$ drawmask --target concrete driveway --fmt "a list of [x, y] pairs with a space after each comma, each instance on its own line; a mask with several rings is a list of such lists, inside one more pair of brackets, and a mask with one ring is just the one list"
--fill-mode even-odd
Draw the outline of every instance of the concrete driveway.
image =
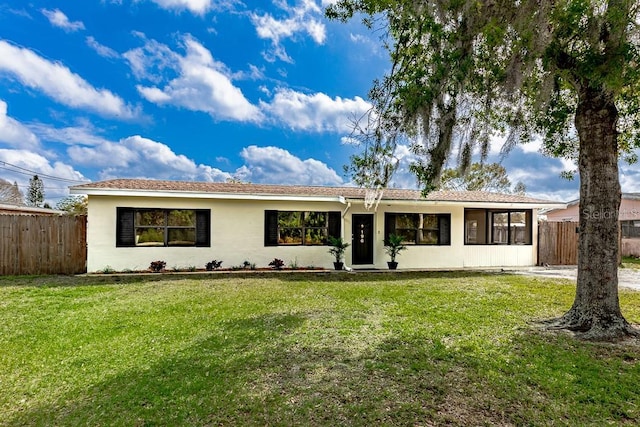
[[[550, 266], [548, 267], [534, 267], [510, 270], [504, 270], [517, 274], [556, 278], [569, 279], [575, 282], [577, 278], [577, 268], [574, 266]], [[620, 268], [618, 271], [618, 275], [619, 287], [636, 290], [640, 291], [640, 269], [630, 268]]]

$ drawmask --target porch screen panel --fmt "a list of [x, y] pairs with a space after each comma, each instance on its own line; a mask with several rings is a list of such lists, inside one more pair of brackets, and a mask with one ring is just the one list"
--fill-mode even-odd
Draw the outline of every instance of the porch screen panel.
[[465, 245], [482, 244], [515, 245], [532, 245], [532, 225], [533, 211], [529, 209], [520, 210], [465, 209], [464, 215], [465, 225]]

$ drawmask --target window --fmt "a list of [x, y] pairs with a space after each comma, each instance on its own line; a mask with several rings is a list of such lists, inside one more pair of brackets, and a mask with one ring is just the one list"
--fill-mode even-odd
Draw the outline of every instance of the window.
[[327, 245], [328, 236], [339, 237], [341, 234], [341, 212], [294, 211], [274, 211], [270, 210], [265, 212], [265, 246], [294, 245], [303, 245], [307, 246], [320, 245]]
[[621, 222], [621, 228], [622, 238], [640, 238], [640, 221], [636, 220], [626, 220]]
[[116, 246], [120, 247], [195, 246], [210, 247], [210, 210], [166, 209], [151, 209], [117, 208]]
[[495, 244], [518, 245], [530, 245], [532, 242], [531, 224], [532, 220], [532, 210], [526, 210], [521, 211], [513, 210], [465, 209], [465, 244]]
[[403, 237], [403, 244], [412, 245], [450, 245], [450, 214], [405, 213], [385, 213], [385, 241], [388, 240], [390, 234], [395, 234]]

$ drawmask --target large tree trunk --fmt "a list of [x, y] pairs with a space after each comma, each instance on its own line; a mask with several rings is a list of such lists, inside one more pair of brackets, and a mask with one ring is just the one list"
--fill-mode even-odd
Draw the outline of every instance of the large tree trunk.
[[618, 221], [621, 193], [618, 172], [618, 150], [616, 125], [618, 113], [612, 96], [602, 89], [587, 88], [580, 91], [575, 121], [579, 139], [580, 210], [579, 217], [578, 270], [576, 296], [572, 307], [557, 323], [558, 327], [577, 331], [583, 338], [597, 340], [616, 340], [636, 333], [623, 316], [620, 309], [618, 294]]

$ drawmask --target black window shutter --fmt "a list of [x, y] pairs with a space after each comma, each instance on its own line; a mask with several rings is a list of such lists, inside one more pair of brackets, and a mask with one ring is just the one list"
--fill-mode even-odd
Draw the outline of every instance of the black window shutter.
[[384, 237], [385, 245], [388, 240], [390, 234], [395, 234], [396, 228], [396, 214], [392, 213], [385, 213], [385, 226]]
[[135, 214], [134, 209], [128, 208], [117, 208], [116, 240], [116, 247], [126, 247], [135, 246], [135, 235], [134, 218]]
[[341, 212], [328, 212], [328, 235], [337, 238], [341, 237]]
[[278, 211], [270, 210], [265, 210], [265, 217], [264, 240], [264, 246], [278, 246]]
[[450, 245], [450, 234], [451, 236], [450, 227], [450, 215], [439, 215], [438, 219], [439, 233], [439, 245]]
[[196, 210], [196, 246], [201, 247], [210, 247], [211, 223], [211, 214], [210, 210]]

